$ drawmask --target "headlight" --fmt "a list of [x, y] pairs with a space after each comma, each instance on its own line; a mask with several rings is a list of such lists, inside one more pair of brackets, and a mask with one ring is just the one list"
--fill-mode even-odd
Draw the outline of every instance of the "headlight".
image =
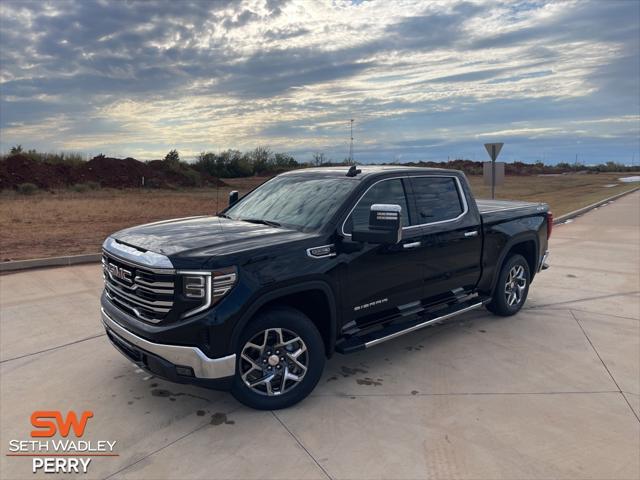
[[206, 297], [206, 292], [207, 276], [203, 275], [184, 275], [183, 285], [184, 295], [189, 298], [193, 298], [202, 299]]
[[180, 318], [186, 318], [209, 308], [217, 303], [234, 287], [237, 282], [237, 271], [236, 267], [229, 267], [210, 272], [204, 271], [179, 271], [178, 273], [182, 276], [183, 294], [187, 299], [199, 301], [200, 305], [183, 313]]
[[235, 267], [232, 267], [212, 272], [213, 305], [219, 301], [234, 287], [237, 282], [237, 272]]

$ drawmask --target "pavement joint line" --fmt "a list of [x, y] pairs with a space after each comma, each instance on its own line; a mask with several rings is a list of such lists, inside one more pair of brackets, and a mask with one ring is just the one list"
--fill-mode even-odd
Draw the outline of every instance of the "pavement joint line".
[[0, 362], [2, 364], [12, 361], [18, 360], [24, 358], [59, 349], [86, 341], [101, 337], [106, 336], [106, 332], [92, 336], [88, 337], [71, 342], [64, 344], [52, 347], [36, 352], [26, 354], [8, 359], [2, 360]]
[[333, 479], [325, 469], [316, 459], [309, 451], [299, 439], [291, 431], [280, 418], [276, 413], [276, 412], [272, 410], [271, 413], [282, 426], [315, 463], [318, 466], [328, 479], [333, 480]]
[[623, 391], [620, 392], [620, 393], [635, 415], [639, 422], [640, 422], [640, 418], [636, 412], [631, 405], [631, 404], [628, 398], [627, 397], [628, 395], [632, 395], [631, 393]]
[[554, 262], [553, 265], [554, 270], [562, 268], [563, 269], [568, 269], [581, 270], [591, 272], [598, 272], [610, 274], [625, 275], [633, 276], [635, 273], [617, 271], [609, 269], [600, 269], [588, 267], [580, 266], [566, 265], [558, 264]]
[[[586, 310], [571, 308], [571, 310], [582, 313], [598, 315], [621, 319], [630, 320], [640, 322], [640, 318], [630, 317], [612, 314], [610, 313], [605, 313]], [[522, 309], [523, 311], [534, 310], [542, 310], [546, 309], [553, 310], [566, 310], [565, 308], [559, 307], [556, 308], [552, 306], [543, 306], [541, 307], [525, 307]]]
[[[53, 293], [49, 295], [45, 295], [37, 297], [29, 298], [29, 303], [32, 304], [43, 301], [59, 298], [61, 294], [59, 293]], [[12, 307], [17, 306], [24, 306], [24, 300], [12, 300], [8, 301], [0, 302], [0, 308]], [[80, 290], [72, 292], [68, 292], [69, 296], [73, 295], [88, 294], [86, 293], [92, 294], [96, 293], [96, 288], [89, 288], [91, 289]], [[102, 290], [101, 288], [97, 295], [99, 296]]]
[[[570, 241], [572, 246], [578, 244], [585, 243], [589, 243], [603, 246], [608, 247], [607, 242], [589, 239], [568, 237], [563, 237], [559, 235], [552, 237], [556, 240], [563, 240]], [[616, 239], [616, 244], [626, 247], [632, 247], [636, 245], [633, 241], [627, 241]], [[570, 242], [567, 242], [563, 244], [559, 244], [553, 248], [559, 249], [565, 246]], [[554, 255], [557, 250], [554, 249], [553, 251]], [[620, 228], [616, 226], [616, 230]], [[554, 266], [556, 265], [554, 261]]]
[[427, 397], [450, 396], [528, 396], [559, 395], [581, 395], [604, 394], [614, 394], [625, 393], [618, 390], [604, 390], [600, 391], [571, 391], [537, 392], [468, 392], [446, 393], [418, 393], [414, 394], [408, 393], [375, 393], [335, 394], [330, 393], [326, 394], [312, 394], [311, 397], [334, 397], [339, 398], [362, 397]]
[[627, 404], [632, 413], [640, 424], [640, 418], [633, 408], [629, 401], [624, 394], [618, 383], [613, 375], [602, 358], [586, 332], [581, 324], [579, 320], [570, 308], [569, 311], [583, 333], [585, 337], [591, 346], [593, 350], [601, 362], [606, 371], [618, 389], [618, 391], [623, 398]]
[[[125, 466], [103, 478], [103, 480], [106, 480], [111, 478], [129, 468], [137, 464], [155, 454], [169, 447], [187, 437], [205, 428], [211, 424], [209, 423], [203, 423], [191, 431], [186, 433], [178, 438], [168, 443], [145, 455], [141, 458]], [[242, 407], [238, 406], [227, 413], [228, 416], [241, 408]]]
[[631, 395], [640, 396], [640, 394], [639, 393], [635, 393], [624, 390], [622, 390], [622, 393], [625, 394]]
[[584, 298], [559, 302], [540, 305], [536, 305], [527, 307], [526, 310], [538, 309], [551, 306], [562, 305], [581, 302], [596, 300], [604, 299], [614, 297], [640, 294], [640, 291], [634, 291], [630, 292], [626, 292], [615, 294], [610, 294], [598, 296]]

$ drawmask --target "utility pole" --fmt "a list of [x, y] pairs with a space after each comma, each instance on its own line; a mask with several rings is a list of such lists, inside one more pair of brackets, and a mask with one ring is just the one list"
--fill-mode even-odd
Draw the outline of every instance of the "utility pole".
[[354, 164], [353, 153], [353, 127], [354, 119], [350, 119], [350, 138], [349, 159], [349, 164]]

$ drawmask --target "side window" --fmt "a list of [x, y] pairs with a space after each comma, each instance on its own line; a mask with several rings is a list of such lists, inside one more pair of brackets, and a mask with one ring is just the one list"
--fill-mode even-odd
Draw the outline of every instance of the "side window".
[[413, 219], [412, 225], [417, 225], [453, 219], [457, 217], [464, 211], [457, 185], [454, 179], [450, 177], [414, 177], [411, 179], [417, 212], [417, 218]]
[[409, 225], [409, 216], [406, 197], [403, 185], [401, 179], [392, 179], [390, 180], [384, 180], [376, 184], [368, 190], [366, 194], [361, 198], [345, 223], [345, 233], [349, 234], [352, 232], [354, 225], [361, 226], [367, 226], [369, 222], [369, 214], [371, 205], [376, 204], [396, 204], [401, 206], [401, 219], [403, 227]]

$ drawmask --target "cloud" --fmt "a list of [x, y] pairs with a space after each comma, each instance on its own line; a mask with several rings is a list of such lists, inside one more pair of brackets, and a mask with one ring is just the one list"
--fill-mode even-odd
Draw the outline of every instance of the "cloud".
[[348, 152], [348, 118], [356, 118], [356, 150], [368, 161], [435, 159], [450, 155], [482, 155], [482, 140], [497, 135], [509, 142], [515, 159], [536, 160], [542, 144], [550, 150], [549, 158], [563, 161], [573, 145], [587, 146], [607, 160], [613, 156], [639, 158], [640, 114], [640, 3], [627, 1], [441, 1], [428, 2], [261, 0], [203, 2], [198, 0], [105, 2], [89, 0], [5, 1], [0, 4], [0, 149], [6, 150], [15, 143], [44, 150], [69, 149], [153, 158], [169, 148], [178, 148], [187, 157], [205, 149], [252, 148], [261, 143], [306, 157], [318, 149], [339, 160]]

